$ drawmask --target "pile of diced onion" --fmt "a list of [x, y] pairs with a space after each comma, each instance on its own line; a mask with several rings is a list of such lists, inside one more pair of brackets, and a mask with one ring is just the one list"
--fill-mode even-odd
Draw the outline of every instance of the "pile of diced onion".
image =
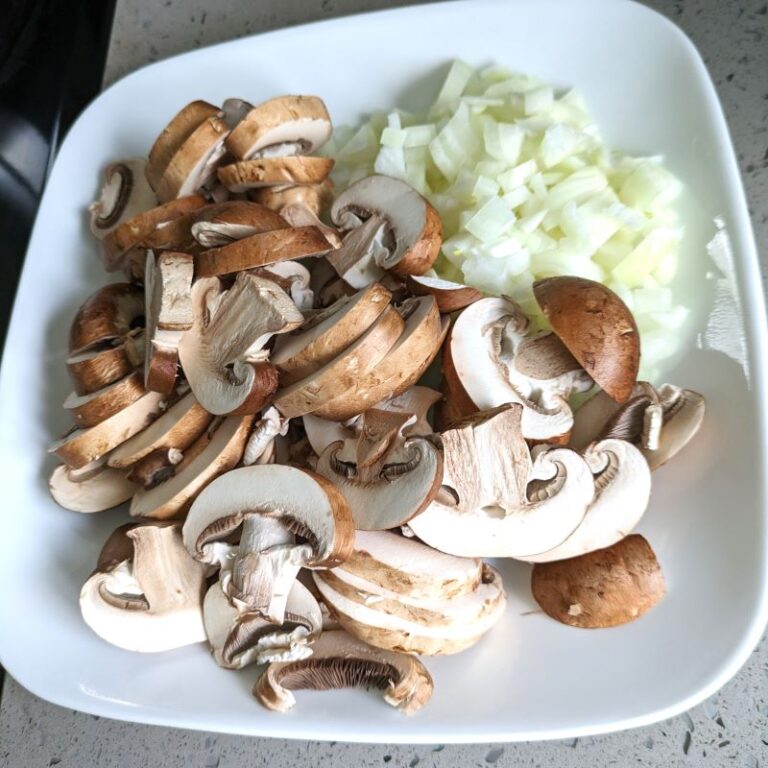
[[434, 103], [423, 113], [376, 114], [358, 128], [338, 127], [326, 152], [336, 158], [335, 182], [339, 188], [375, 172], [405, 180], [427, 197], [443, 218], [445, 241], [434, 271], [438, 277], [472, 285], [490, 294], [511, 296], [531, 317], [540, 314], [530, 287], [536, 279], [565, 273], [602, 281], [619, 294], [633, 312], [642, 335], [643, 375], [653, 378], [661, 362], [676, 353], [690, 309], [676, 302], [671, 286], [677, 271], [682, 230], [673, 204], [682, 189], [678, 180], [664, 167], [660, 157], [630, 157], [606, 146], [581, 97], [573, 90], [562, 93], [539, 79], [494, 66], [479, 70], [455, 60]]

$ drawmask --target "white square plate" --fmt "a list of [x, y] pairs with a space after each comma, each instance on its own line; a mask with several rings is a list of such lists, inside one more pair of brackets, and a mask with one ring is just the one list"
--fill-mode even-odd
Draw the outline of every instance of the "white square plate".
[[[578, 736], [646, 724], [688, 708], [716, 690], [738, 669], [759, 637], [766, 615], [766, 458], [765, 319], [755, 247], [733, 149], [713, 85], [695, 48], [675, 26], [642, 6], [617, 0], [496, 2], [483, 0], [424, 6], [329, 21], [230, 42], [149, 66], [109, 88], [80, 117], [61, 147], [39, 211], [6, 344], [0, 386], [2, 553], [0, 560], [0, 657], [7, 670], [32, 692], [61, 705], [114, 718], [192, 728], [272, 736], [382, 742], [486, 742]], [[336, 122], [352, 122], [367, 110], [419, 103], [433, 93], [448, 60], [458, 56], [476, 65], [496, 61], [564, 86], [577, 85], [611, 143], [636, 154], [662, 153], [689, 190], [682, 209], [687, 229], [682, 294], [702, 307], [685, 352], [667, 375], [669, 380], [703, 391], [709, 403], [708, 419], [694, 446], [656, 475], [651, 506], [640, 529], [654, 545], [668, 578], [669, 595], [640, 622], [598, 633], [565, 627], [532, 610], [527, 565], [511, 562], [502, 567], [510, 599], [506, 618], [476, 647], [456, 657], [426, 659], [435, 679], [435, 697], [418, 715], [406, 718], [365, 692], [303, 693], [294, 711], [282, 716], [266, 712], [249, 696], [256, 669], [235, 673], [218, 669], [203, 646], [156, 655], [131, 654], [103, 643], [79, 619], [77, 596], [108, 533], [125, 519], [125, 512], [90, 516], [63, 512], [47, 495], [48, 443], [68, 425], [60, 405], [69, 388], [64, 363], [68, 326], [76, 308], [88, 293], [107, 281], [87, 229], [85, 209], [97, 193], [101, 168], [111, 159], [145, 153], [164, 123], [186, 102], [199, 97], [217, 103], [234, 94], [256, 102], [281, 93], [315, 93], [323, 96]], [[736, 265], [733, 288], [741, 303], [750, 379], [744, 368], [723, 354], [699, 349], [693, 339], [704, 326], [714, 291], [704, 274], [712, 268], [704, 249], [721, 215], [731, 238]]]

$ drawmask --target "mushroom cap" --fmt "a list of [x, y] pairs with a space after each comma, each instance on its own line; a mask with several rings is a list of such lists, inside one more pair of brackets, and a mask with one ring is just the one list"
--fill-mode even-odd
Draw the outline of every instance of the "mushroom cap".
[[277, 187], [266, 187], [253, 189], [248, 192], [249, 198], [268, 207], [275, 211], [280, 212], [284, 207], [295, 204], [303, 205], [310, 209], [317, 217], [332, 204], [333, 192], [333, 183], [330, 177], [318, 184]]
[[98, 391], [126, 376], [140, 366], [143, 358], [144, 333], [138, 330], [134, 335], [129, 334], [122, 339], [109, 342], [70, 355], [66, 361], [67, 368], [74, 386], [75, 394], [84, 395]]
[[286, 95], [266, 101], [251, 109], [238, 123], [227, 138], [226, 146], [237, 159], [245, 160], [255, 157], [279, 156], [298, 154], [310, 154], [324, 144], [331, 136], [332, 126], [327, 110], [322, 100], [314, 96], [304, 96]]
[[321, 405], [314, 413], [322, 418], [343, 421], [362, 412], [388, 398], [396, 397], [418, 381], [435, 358], [448, 330], [448, 321], [441, 321], [436, 301], [431, 297], [421, 297], [408, 302], [399, 309], [405, 316], [405, 327], [401, 335], [375, 367], [362, 376], [356, 377], [349, 388], [337, 397]]
[[[391, 270], [402, 278], [409, 274], [422, 275], [431, 268], [439, 252], [442, 242], [442, 224], [438, 213], [419, 193], [403, 181], [386, 176], [372, 175], [352, 184], [337, 197], [331, 209], [331, 220], [343, 229], [357, 228], [368, 219], [377, 221], [377, 229], [384, 227], [383, 251], [375, 259], [380, 269]], [[355, 243], [355, 254], [341, 254], [347, 244], [332, 256], [355, 264], [369, 248], [371, 240], [366, 238], [367, 242]], [[347, 269], [334, 265], [341, 277], [346, 277]], [[347, 224], [362, 219], [363, 223], [350, 228]], [[371, 239], [378, 234], [375, 230], [370, 232]]]
[[208, 249], [222, 246], [250, 235], [289, 227], [284, 219], [273, 210], [256, 202], [240, 200], [231, 200], [223, 202], [211, 204], [195, 212], [190, 228], [190, 233], [200, 246]]
[[577, 627], [596, 628], [617, 626], [637, 619], [655, 605], [666, 593], [664, 577], [655, 555], [646, 538], [633, 533], [610, 547], [565, 560], [536, 564], [532, 570], [531, 587], [535, 600], [548, 615], [562, 623]]
[[389, 305], [391, 294], [377, 282], [353, 296], [342, 299], [313, 317], [291, 334], [283, 335], [277, 339], [270, 359], [280, 372], [281, 385], [285, 386], [306, 377], [339, 355], [371, 327]]
[[205, 581], [205, 568], [188, 555], [182, 544], [179, 525], [142, 524], [120, 528], [107, 540], [100, 556], [97, 569], [84, 585], [80, 595], [80, 608], [84, 620], [95, 632], [108, 642], [124, 649], [141, 652], [160, 652], [203, 641], [205, 636], [201, 606]]
[[424, 275], [407, 275], [406, 284], [411, 293], [417, 296], [433, 296], [437, 302], [440, 312], [446, 314], [458, 311], [483, 298], [483, 293], [475, 288], [436, 277]]
[[64, 402], [63, 407], [71, 412], [75, 423], [79, 426], [86, 427], [94, 426], [127, 407], [140, 398], [145, 392], [140, 372], [135, 371], [97, 391], [84, 395], [78, 395], [74, 392], [69, 395]]
[[303, 689], [326, 690], [355, 687], [375, 688], [381, 691], [385, 702], [408, 714], [418, 711], [431, 697], [433, 688], [432, 678], [421, 662], [411, 655], [375, 649], [341, 630], [323, 631], [312, 647], [312, 656], [301, 660], [270, 664], [262, 673], [254, 686], [253, 694], [262, 705], [269, 709], [283, 712], [295, 706], [295, 699], [291, 691]]
[[252, 416], [232, 416], [222, 420], [218, 426], [213, 425], [196, 440], [185, 453], [182, 461], [171, 478], [149, 489], [139, 489], [132, 499], [129, 512], [134, 517], [152, 518], [161, 520], [183, 515], [197, 495], [218, 476], [235, 466], [239, 462], [253, 420]]
[[84, 479], [73, 479], [71, 468], [62, 464], [55, 468], [49, 480], [49, 489], [52, 497], [62, 507], [72, 511], [84, 513], [94, 513], [109, 510], [129, 500], [137, 489], [136, 485], [125, 477], [123, 473], [113, 469], [102, 467], [89, 477]]
[[618, 402], [625, 402], [630, 396], [637, 377], [640, 358], [640, 339], [636, 324], [631, 312], [617, 294], [602, 284], [581, 277], [563, 276], [536, 281], [533, 286], [534, 294], [553, 330], [580, 364], [602, 389]]
[[70, 328], [69, 351], [73, 354], [87, 350], [96, 345], [123, 339], [136, 327], [143, 326], [144, 308], [143, 293], [141, 289], [128, 283], [115, 283], [100, 288], [86, 299], [77, 311]]
[[192, 505], [184, 525], [183, 534], [185, 546], [192, 555], [203, 562], [217, 562], [217, 543], [233, 534], [250, 515], [279, 520], [290, 530], [305, 538], [309, 545], [308, 560], [301, 565], [314, 568], [331, 568], [347, 559], [354, 544], [354, 525], [348, 505], [338, 490], [324, 478], [310, 471], [282, 465], [257, 465], [234, 470], [219, 478], [202, 492]]
[[250, 189], [271, 186], [319, 184], [327, 177], [334, 165], [334, 160], [326, 157], [290, 155], [279, 157], [266, 157], [236, 162], [220, 167], [217, 172], [219, 181], [232, 193], [241, 193]]

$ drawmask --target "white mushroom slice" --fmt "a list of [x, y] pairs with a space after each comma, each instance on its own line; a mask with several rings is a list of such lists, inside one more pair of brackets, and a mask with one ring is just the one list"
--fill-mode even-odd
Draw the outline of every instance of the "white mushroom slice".
[[115, 283], [103, 287], [92, 294], [79, 308], [70, 326], [69, 349], [72, 354], [93, 350], [100, 345], [117, 341], [118, 343], [131, 335], [132, 331], [144, 325], [144, 308], [143, 293], [139, 287], [126, 283]]
[[184, 334], [179, 344], [179, 357], [191, 389], [200, 404], [209, 412], [218, 415], [234, 413], [258, 413], [277, 387], [277, 372], [268, 362], [251, 362], [273, 334], [288, 332], [302, 323], [303, 317], [288, 296], [272, 281], [244, 273], [238, 275], [232, 288], [222, 294], [220, 282], [215, 278], [198, 280], [193, 287], [192, 296], [195, 319], [193, 327]]
[[533, 562], [547, 562], [575, 557], [613, 545], [629, 534], [638, 523], [647, 509], [651, 488], [651, 472], [642, 453], [628, 442], [614, 439], [605, 439], [589, 447], [583, 456], [594, 474], [595, 496], [582, 521], [571, 535], [552, 550], [523, 559]]
[[[210, 485], [194, 502], [185, 521], [183, 532], [185, 545], [192, 555], [203, 562], [220, 565], [222, 588], [232, 602], [240, 609], [259, 612], [277, 623], [281, 623], [291, 587], [300, 567], [331, 568], [347, 558], [354, 542], [354, 524], [348, 506], [339, 492], [325, 479], [305, 470], [280, 465], [261, 465], [242, 468], [229, 472]], [[302, 538], [304, 543], [295, 543], [294, 534]]]
[[305, 414], [302, 419], [307, 438], [312, 449], [319, 457], [330, 445], [348, 440], [353, 439], [359, 434], [361, 425], [361, 417], [356, 416], [344, 422], [339, 422], [323, 419], [311, 414]]
[[196, 274], [201, 277], [223, 275], [271, 265], [281, 261], [324, 255], [332, 248], [318, 227], [306, 227], [277, 229], [248, 236], [223, 246], [202, 252], [196, 258]]
[[432, 266], [442, 245], [442, 225], [439, 214], [423, 197], [405, 182], [390, 177], [374, 175], [353, 184], [337, 197], [331, 209], [331, 220], [344, 231], [351, 231], [344, 239], [341, 248], [329, 255], [328, 259], [340, 276], [356, 287], [362, 287], [359, 283], [366, 279], [365, 274], [355, 273], [356, 265], [370, 263], [382, 270], [390, 270], [402, 277], [411, 274], [425, 274]]
[[[248, 193], [249, 198], [270, 208], [280, 214], [288, 206], [297, 205], [308, 208], [317, 217], [331, 205], [333, 197], [333, 182], [329, 177], [320, 184], [279, 187], [265, 187], [252, 190]], [[334, 247], [338, 247], [338, 243], [333, 243]], [[292, 226], [299, 226], [295, 222]]]
[[262, 464], [270, 463], [274, 457], [274, 444], [276, 436], [284, 436], [288, 434], [289, 420], [283, 418], [276, 408], [270, 406], [263, 413], [260, 419], [256, 421], [252, 432], [247, 442], [243, 455], [242, 462], [246, 467], [255, 463]]
[[[587, 391], [592, 385], [592, 381], [553, 334], [531, 337], [528, 318], [513, 301], [503, 298], [485, 298], [467, 307], [455, 321], [445, 345], [443, 364], [445, 383], [446, 405], [442, 415], [444, 424], [466, 416], [474, 411], [492, 408], [510, 401], [523, 405], [522, 428], [525, 439], [552, 443], [565, 442], [573, 423], [573, 415], [567, 400], [572, 392]], [[525, 353], [525, 365], [521, 371], [516, 356], [531, 345], [535, 345]]]
[[218, 169], [218, 179], [232, 193], [243, 193], [250, 189], [271, 186], [319, 184], [328, 176], [334, 164], [334, 160], [327, 157], [294, 155], [293, 156], [267, 157], [237, 162], [223, 166]]
[[279, 210], [280, 214], [292, 227], [315, 226], [321, 231], [331, 246], [335, 249], [340, 247], [342, 242], [337, 230], [333, 227], [327, 225], [319, 219], [317, 214], [308, 204], [301, 202], [296, 202], [283, 205]]
[[105, 543], [96, 572], [85, 582], [80, 595], [80, 608], [84, 621], [107, 642], [127, 650], [142, 652], [160, 652], [204, 641], [206, 637], [201, 607], [205, 580], [205, 568], [189, 556], [182, 544], [179, 525], [142, 524], [120, 527]]
[[312, 646], [313, 654], [308, 659], [279, 663], [272, 663], [264, 670], [254, 686], [253, 694], [262, 705], [271, 710], [284, 712], [296, 705], [292, 691], [301, 689], [328, 690], [347, 688], [373, 688], [381, 691], [384, 701], [407, 714], [417, 711], [428, 702], [432, 695], [433, 683], [428, 671], [418, 659], [405, 653], [396, 653], [372, 648], [342, 631], [325, 631]]
[[77, 469], [97, 460], [145, 428], [160, 415], [165, 405], [162, 394], [148, 392], [132, 404], [96, 425], [86, 429], [77, 429], [52, 445], [49, 451], [54, 453], [68, 465]]
[[259, 612], [237, 610], [222, 589], [221, 581], [214, 583], [207, 592], [203, 606], [206, 631], [215, 661], [224, 668], [241, 669], [248, 665], [297, 660], [309, 657], [312, 653], [311, 643], [318, 637], [322, 629], [322, 615], [317, 601], [304, 585], [294, 579], [290, 587], [282, 623], [276, 625], [263, 617]]
[[156, 206], [157, 199], [145, 176], [146, 161], [142, 158], [133, 158], [115, 162], [107, 166], [104, 173], [105, 180], [99, 200], [93, 203], [89, 208], [91, 216], [90, 221], [91, 231], [98, 239], [102, 239], [120, 224]]
[[65, 465], [60, 465], [54, 469], [49, 481], [49, 489], [52, 497], [62, 507], [72, 511], [84, 513], [96, 513], [114, 508], [129, 500], [137, 489], [136, 485], [127, 479], [122, 472], [107, 468], [101, 468], [86, 478], [80, 479], [73, 475], [73, 471]]
[[279, 390], [275, 395], [274, 404], [285, 416], [292, 418], [316, 411], [356, 385], [364, 375], [375, 368], [393, 347], [404, 331], [405, 324], [395, 308], [387, 307], [362, 335], [339, 355], [303, 378]]
[[365, 375], [356, 377], [351, 387], [338, 397], [322, 405], [314, 412], [322, 418], [343, 421], [368, 409], [388, 398], [396, 397], [418, 381], [435, 358], [448, 331], [449, 323], [447, 319], [441, 321], [436, 302], [431, 296], [406, 301], [399, 309], [405, 320], [405, 329], [383, 359]]
[[178, 358], [178, 347], [182, 334], [192, 326], [194, 316], [191, 293], [194, 267], [192, 255], [169, 252], [161, 253], [157, 256], [150, 252], [146, 258], [145, 281], [146, 331], [144, 373], [145, 385], [147, 389], [167, 394], [172, 392], [176, 382]]
[[434, 297], [441, 313], [451, 313], [462, 309], [483, 298], [482, 292], [475, 288], [436, 277], [424, 275], [408, 275], [406, 281], [409, 290], [416, 296], [430, 295]]
[[270, 359], [280, 372], [283, 386], [293, 383], [309, 375], [339, 355], [365, 333], [389, 306], [391, 294], [377, 282], [351, 297], [342, 299], [305, 322], [301, 328], [289, 335], [284, 335], [277, 339]]
[[183, 451], [195, 441], [209, 425], [212, 417], [196, 400], [192, 393], [188, 393], [167, 409], [165, 413], [136, 435], [124, 442], [111, 453], [107, 460], [109, 466], [123, 469], [129, 467], [156, 450], [172, 448]]
[[310, 280], [310, 274], [308, 269], [298, 262], [289, 260], [277, 262], [266, 267], [254, 269], [251, 273], [272, 280], [286, 291], [298, 309], [302, 312], [311, 312], [314, 308], [314, 294], [309, 286]]
[[442, 476], [442, 460], [439, 452], [431, 443], [421, 438], [405, 438], [402, 428], [415, 421], [415, 415], [372, 409], [363, 414], [359, 435], [340, 444], [333, 444], [324, 451], [318, 460], [317, 471], [335, 484], [347, 500], [354, 516], [356, 528], [360, 530], [386, 530], [402, 525], [427, 507], [439, 489]]
[[207, 249], [219, 247], [251, 235], [288, 227], [288, 223], [276, 212], [258, 203], [239, 200], [233, 200], [207, 206], [196, 212], [190, 228], [191, 235], [200, 246]]
[[200, 492], [217, 477], [238, 464], [254, 417], [233, 416], [223, 419], [218, 425], [212, 424], [184, 453], [182, 462], [176, 467], [174, 476], [150, 489], [139, 489], [132, 499], [129, 512], [134, 517], [165, 519], [182, 515]]
[[365, 642], [381, 648], [425, 655], [458, 653], [473, 645], [498, 622], [504, 612], [506, 601], [499, 572], [485, 564], [480, 583], [474, 590], [463, 595], [447, 599], [415, 600], [400, 592], [395, 598], [384, 596], [378, 589], [369, 593], [347, 580], [347, 574], [341, 570], [313, 572], [313, 576], [323, 599], [328, 603], [346, 631]]
[[70, 394], [64, 402], [63, 407], [71, 412], [74, 421], [78, 426], [87, 427], [94, 426], [129, 406], [141, 397], [145, 391], [141, 375], [137, 370], [99, 390], [85, 395]]
[[567, 449], [552, 449], [539, 451], [533, 461], [521, 432], [522, 405], [511, 404], [488, 411], [480, 412], [442, 433], [444, 468], [443, 489], [428, 508], [409, 522], [409, 528], [426, 543], [444, 552], [461, 556], [527, 558], [551, 550], [566, 540], [582, 521], [594, 497], [594, 484], [591, 469], [580, 455]]
[[98, 391], [126, 376], [140, 366], [143, 360], [144, 334], [140, 329], [122, 338], [104, 342], [84, 351], [77, 352], [69, 356], [66, 361], [67, 368], [73, 382], [75, 394], [84, 395]]
[[227, 149], [238, 159], [245, 160], [257, 157], [270, 157], [290, 155], [310, 154], [324, 144], [331, 136], [332, 126], [327, 110], [322, 100], [314, 96], [298, 96], [286, 95], [266, 101], [250, 110], [238, 123], [226, 140]]

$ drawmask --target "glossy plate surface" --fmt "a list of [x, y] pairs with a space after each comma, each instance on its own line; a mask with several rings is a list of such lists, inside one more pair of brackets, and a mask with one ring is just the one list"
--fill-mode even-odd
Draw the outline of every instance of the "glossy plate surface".
[[[0, 563], [0, 658], [10, 673], [31, 691], [58, 704], [109, 717], [183, 727], [285, 737], [388, 742], [484, 742], [577, 736], [646, 724], [692, 706], [724, 683], [740, 666], [759, 637], [766, 616], [765, 375], [766, 326], [756, 252], [732, 145], [713, 86], [696, 49], [675, 26], [642, 6], [616, 0], [489, 2], [481, 0], [425, 6], [341, 19], [253, 37], [190, 53], [143, 69], [111, 87], [87, 109], [64, 141], [42, 202], [17, 297], [0, 379], [3, 551]], [[526, 564], [506, 563], [502, 569], [510, 600], [505, 620], [476, 647], [458, 657], [426, 659], [435, 680], [435, 697], [421, 713], [405, 718], [367, 692], [299, 693], [297, 708], [283, 717], [263, 710], [249, 695], [257, 670], [235, 673], [218, 669], [203, 646], [157, 655], [132, 654], [106, 645], [81, 623], [76, 598], [103, 541], [126, 514], [80, 515], [60, 510], [47, 495], [47, 478], [53, 465], [45, 447], [68, 426], [61, 404], [69, 388], [64, 363], [68, 326], [76, 308], [87, 294], [106, 281], [87, 227], [86, 207], [98, 192], [100, 169], [111, 159], [144, 154], [163, 125], [184, 103], [198, 97], [216, 103], [231, 95], [257, 101], [283, 93], [316, 93], [324, 98], [336, 123], [350, 122], [373, 109], [416, 106], [432, 96], [449, 60], [457, 56], [478, 65], [494, 61], [582, 91], [610, 143], [637, 154], [661, 154], [689, 189], [682, 210], [687, 230], [681, 292], [700, 307], [685, 353], [666, 373], [666, 379], [703, 391], [710, 405], [707, 421], [693, 448], [656, 475], [651, 507], [640, 528], [655, 547], [668, 579], [669, 596], [641, 621], [615, 630], [587, 631], [561, 626], [533, 609]], [[732, 348], [746, 353], [746, 365], [696, 344], [717, 290], [737, 296], [743, 319], [743, 339], [731, 336]], [[714, 269], [704, 247], [714, 234], [713, 218], [721, 216], [734, 248], [735, 276], [719, 283], [704, 276]]]

